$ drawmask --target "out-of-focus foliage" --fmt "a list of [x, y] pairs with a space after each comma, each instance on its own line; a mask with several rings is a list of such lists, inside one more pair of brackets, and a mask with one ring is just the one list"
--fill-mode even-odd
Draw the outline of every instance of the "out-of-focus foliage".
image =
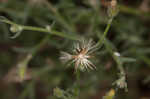
[[[150, 4], [149, 0], [118, 0], [118, 7], [119, 11], [117, 15], [113, 20], [107, 36], [104, 41], [105, 43], [101, 49], [97, 50], [92, 61], [97, 68], [97, 70], [88, 72], [81, 72], [79, 81], [76, 81], [76, 75], [74, 69], [74, 65], [69, 66], [72, 68], [67, 68], [67, 66], [61, 63], [59, 59], [60, 55], [60, 51], [71, 51], [74, 41], [75, 40], [68, 39], [61, 36], [52, 35], [41, 32], [23, 30], [15, 39], [10, 38], [15, 36], [15, 28], [7, 24], [0, 22], [0, 87], [0, 99], [62, 99], [76, 99], [77, 94], [79, 94], [79, 99], [102, 99], [109, 94], [109, 90], [117, 87], [111, 84], [121, 79], [118, 76], [119, 71], [117, 66], [118, 64], [115, 59], [122, 63], [126, 77], [128, 92], [123, 89], [116, 88], [114, 99], [150, 99], [150, 32], [149, 28], [150, 14]], [[109, 19], [109, 15], [107, 10], [109, 6], [109, 0], [0, 0], [0, 15], [18, 24], [26, 26], [32, 26], [51, 29], [69, 35], [70, 38], [75, 38], [74, 35], [78, 35], [85, 38], [92, 38], [96, 43], [102, 35]], [[109, 53], [109, 49], [116, 52], [113, 53]], [[76, 86], [77, 82], [79, 86]]]

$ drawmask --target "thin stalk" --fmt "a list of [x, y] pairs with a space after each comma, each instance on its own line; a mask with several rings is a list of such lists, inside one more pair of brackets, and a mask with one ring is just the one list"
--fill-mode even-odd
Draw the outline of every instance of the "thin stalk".
[[75, 72], [76, 76], [75, 89], [74, 87], [75, 91], [76, 97], [79, 98], [80, 88], [80, 71], [76, 70], [78, 71]]
[[104, 40], [107, 35], [112, 23], [113, 18], [114, 17], [110, 18], [106, 27], [102, 36], [101, 38], [100, 36], [98, 43], [97, 41], [96, 47], [101, 48], [104, 42]]
[[118, 69], [119, 69], [120, 73], [120, 74], [125, 75], [125, 70], [124, 72], [123, 64], [120, 60], [118, 56], [114, 55], [114, 52], [117, 52], [112, 49], [114, 48], [111, 48], [111, 47], [107, 41], [105, 39], [104, 44], [106, 48], [108, 52], [109, 50], [109, 52], [112, 56], [115, 61], [116, 61]]
[[36, 27], [30, 26], [26, 26], [17, 24], [13, 22], [3, 18], [3, 19], [0, 20], [0, 21], [11, 25], [19, 26], [23, 29], [21, 30], [25, 30], [34, 31], [47, 33], [53, 35], [54, 35], [65, 38], [73, 40], [80, 40], [78, 39], [79, 37], [79, 36], [71, 34], [67, 34], [62, 32], [60, 32], [53, 30], [49, 30], [45, 28]]
[[[29, 94], [32, 95], [30, 90], [33, 90], [33, 87], [32, 87], [34, 83], [34, 81], [36, 78], [33, 78], [32, 81], [28, 84], [28, 86], [26, 87], [26, 89], [24, 89], [24, 91], [21, 93], [21, 95], [20, 95], [20, 99], [25, 99], [26, 96]], [[49, 40], [49, 35], [48, 36], [44, 37], [44, 39], [41, 42], [34, 47], [34, 49], [32, 50], [31, 54], [32, 54], [32, 59], [42, 47], [43, 45], [47, 43], [48, 40]], [[27, 65], [31, 59], [26, 61], [26, 65], [25, 65], [26, 67], [25, 68], [27, 68], [28, 65]], [[35, 97], [33, 96], [33, 97]], [[33, 92], [33, 91], [32, 91]], [[34, 95], [34, 94], [33, 94]]]
[[58, 11], [48, 0], [44, 0], [44, 2], [47, 6], [49, 9], [50, 10], [51, 10], [55, 17], [56, 17], [58, 18], [54, 18], [63, 25], [61, 26], [63, 26], [68, 30], [70, 31], [68, 32], [75, 32], [75, 28], [70, 24], [68, 24], [60, 14]]
[[50, 37], [49, 35], [45, 37], [44, 37], [42, 41], [40, 42], [38, 42], [40, 43], [36, 45], [32, 51], [32, 56], [34, 57], [41, 48], [42, 47], [47, 43]]
[[148, 17], [149, 19], [150, 15], [150, 12], [144, 12], [139, 9], [138, 9], [131, 7], [123, 5], [119, 5], [119, 8], [120, 12], [121, 12], [134, 15], [143, 16]]

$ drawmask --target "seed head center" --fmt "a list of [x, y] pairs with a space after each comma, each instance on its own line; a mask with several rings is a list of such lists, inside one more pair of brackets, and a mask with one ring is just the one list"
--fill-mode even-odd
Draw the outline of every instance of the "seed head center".
[[78, 57], [80, 59], [84, 59], [85, 58], [83, 54], [79, 54]]

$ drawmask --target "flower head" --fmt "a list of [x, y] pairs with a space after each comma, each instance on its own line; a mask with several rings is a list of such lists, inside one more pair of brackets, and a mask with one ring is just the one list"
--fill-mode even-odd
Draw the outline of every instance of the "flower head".
[[112, 84], [115, 85], [119, 88], [122, 89], [124, 88], [126, 92], [128, 91], [126, 79], [125, 74], [120, 74], [119, 76], [121, 77]]
[[93, 53], [94, 49], [95, 51], [96, 45], [95, 46], [93, 40], [90, 39], [89, 41], [83, 40], [82, 41], [75, 44], [74, 43], [74, 47], [73, 54], [72, 54], [65, 52], [61, 52], [61, 56], [60, 59], [64, 62], [70, 61], [71, 59], [71, 63], [74, 63], [75, 64], [75, 68], [76, 70], [79, 69], [81, 70], [86, 69], [96, 69], [96, 67], [94, 65], [89, 59], [92, 58], [91, 53]]

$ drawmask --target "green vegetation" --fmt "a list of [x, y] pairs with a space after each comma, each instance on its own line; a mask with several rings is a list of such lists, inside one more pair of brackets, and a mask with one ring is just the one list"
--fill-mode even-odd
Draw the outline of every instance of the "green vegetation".
[[150, 52], [149, 44], [150, 40], [149, 30], [150, 8], [149, 1], [147, 0], [139, 1], [141, 0], [73, 0], [0, 0], [0, 47], [0, 81], [0, 99], [150, 99], [149, 93], [150, 91], [149, 83], [150, 85], [150, 60], [149, 56]]

